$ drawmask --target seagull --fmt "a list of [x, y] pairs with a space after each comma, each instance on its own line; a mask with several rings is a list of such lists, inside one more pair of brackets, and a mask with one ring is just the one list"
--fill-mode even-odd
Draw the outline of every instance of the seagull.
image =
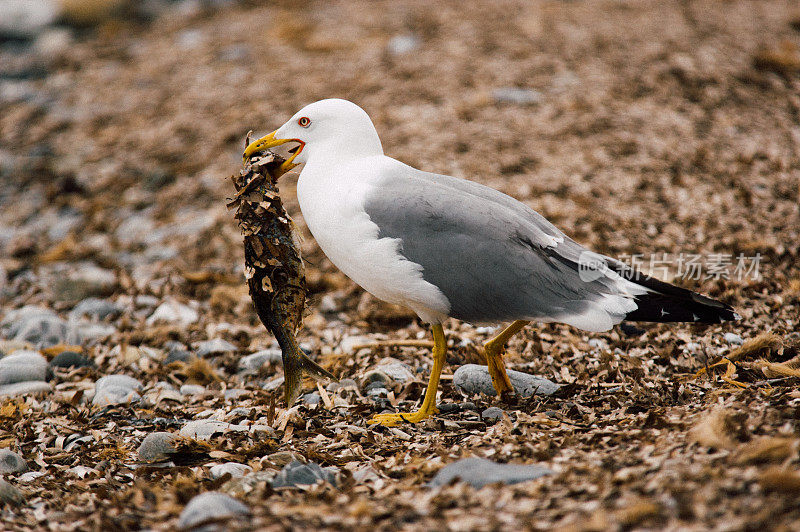
[[416, 412], [378, 413], [368, 423], [392, 426], [405, 422], [416, 423], [436, 414], [436, 392], [448, 349], [442, 324], [448, 317], [475, 324], [512, 322], [483, 347], [493, 386], [502, 399], [514, 394], [503, 360], [506, 343], [530, 322], [567, 324], [584, 331], [603, 332], [624, 321], [719, 323], [740, 318], [729, 305], [643, 274], [615, 259], [593, 252], [575, 242], [533, 209], [513, 198], [477, 182], [418, 170], [384, 154], [379, 135], [368, 114], [356, 104], [342, 99], [325, 99], [305, 106], [278, 129], [246, 146], [244, 160], [280, 144], [295, 143], [280, 171], [304, 165], [297, 181], [297, 198], [307, 226], [324, 253], [346, 275], [376, 298], [409, 308], [433, 328], [433, 366], [422, 404]]

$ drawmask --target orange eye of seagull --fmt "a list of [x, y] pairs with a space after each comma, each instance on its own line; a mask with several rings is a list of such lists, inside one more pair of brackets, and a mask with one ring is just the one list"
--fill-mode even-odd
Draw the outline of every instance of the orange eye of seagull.
[[302, 127], [307, 127], [310, 125], [311, 121], [308, 117], [302, 117], [298, 120], [298, 124]]

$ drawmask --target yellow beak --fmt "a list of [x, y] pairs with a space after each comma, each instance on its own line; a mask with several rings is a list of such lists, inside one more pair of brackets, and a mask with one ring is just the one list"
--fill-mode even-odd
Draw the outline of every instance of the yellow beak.
[[281, 174], [285, 173], [298, 165], [293, 163], [294, 158], [303, 150], [305, 143], [297, 139], [276, 139], [275, 136], [276, 131], [265, 136], [250, 143], [245, 149], [243, 156], [243, 162], [246, 163], [254, 154], [276, 146], [291, 142], [298, 142], [300, 146], [280, 167]]

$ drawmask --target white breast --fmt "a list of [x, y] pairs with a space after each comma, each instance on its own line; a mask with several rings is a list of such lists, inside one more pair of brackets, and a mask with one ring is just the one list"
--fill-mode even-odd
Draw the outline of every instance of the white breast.
[[358, 159], [346, 165], [330, 165], [311, 160], [303, 170], [298, 181], [297, 193], [300, 206], [307, 225], [323, 251], [340, 270], [367, 291], [382, 300], [412, 308], [425, 322], [440, 323], [449, 313], [450, 303], [438, 288], [423, 279], [421, 266], [405, 259], [399, 253], [399, 239], [379, 238], [379, 227], [371, 221], [363, 207], [364, 198], [380, 179], [380, 172], [386, 165], [385, 156]]

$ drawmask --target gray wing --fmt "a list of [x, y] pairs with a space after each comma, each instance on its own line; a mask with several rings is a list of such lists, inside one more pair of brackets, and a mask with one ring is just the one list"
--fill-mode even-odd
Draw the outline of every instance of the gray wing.
[[[385, 180], [365, 200], [365, 210], [380, 230], [380, 236], [400, 239], [400, 254], [423, 267], [423, 278], [439, 288], [451, 303], [451, 317], [475, 323], [528, 319], [569, 323], [587, 330], [606, 330], [623, 319], [626, 313], [637, 308], [631, 297], [635, 294], [635, 286], [606, 269], [604, 257], [590, 252], [566, 236], [542, 216], [520, 202], [498, 191], [471, 181], [422, 172], [404, 165], [404, 170]], [[597, 275], [581, 275], [579, 263], [589, 254], [601, 263]], [[634, 294], [628, 293], [628, 284], [634, 287]]]

